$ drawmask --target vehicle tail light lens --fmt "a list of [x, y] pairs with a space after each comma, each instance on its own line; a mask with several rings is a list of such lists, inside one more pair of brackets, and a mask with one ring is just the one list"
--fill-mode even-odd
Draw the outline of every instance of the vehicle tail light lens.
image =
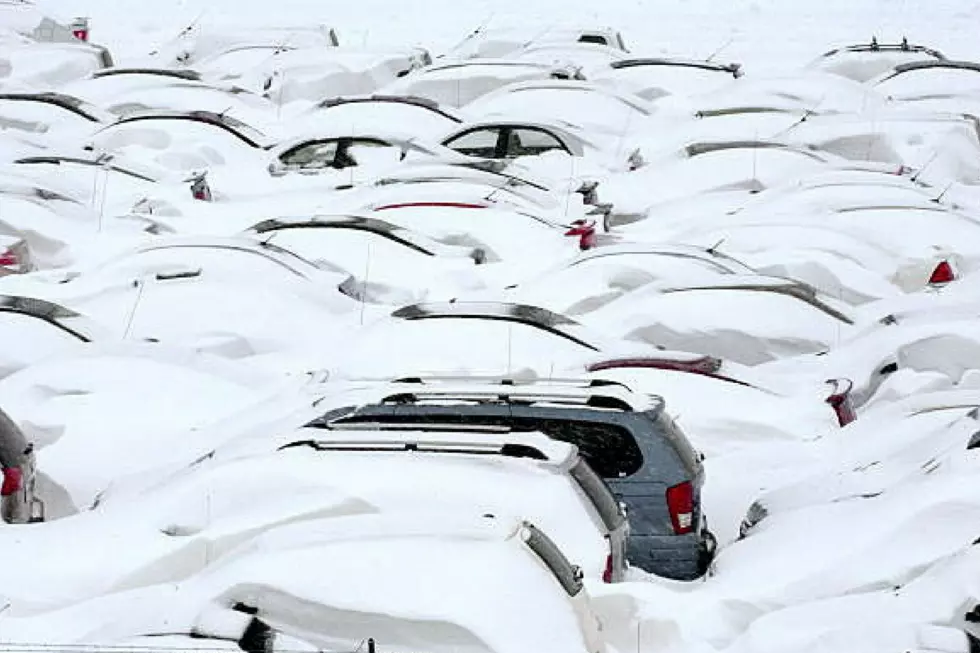
[[604, 583], [612, 583], [613, 573], [613, 558], [612, 553], [607, 555], [605, 567], [603, 572], [602, 579]]
[[0, 255], [0, 266], [16, 266], [20, 265], [20, 261], [16, 253], [11, 250], [4, 250]]
[[209, 202], [212, 201], [212, 193], [205, 174], [201, 174], [191, 178], [191, 192], [194, 199], [196, 200]]
[[87, 42], [89, 39], [89, 22], [88, 18], [75, 18], [70, 26], [71, 33], [76, 39]]
[[666, 499], [674, 532], [679, 535], [694, 532], [694, 507], [693, 486], [691, 482], [686, 481], [666, 489]]
[[943, 285], [955, 280], [955, 274], [950, 263], [947, 261], [941, 261], [934, 269], [928, 281], [929, 285]]
[[580, 250], [585, 251], [595, 247], [597, 240], [595, 225], [594, 221], [578, 220], [573, 223], [571, 228], [565, 232], [566, 236], [579, 236], [579, 246]]
[[852, 381], [845, 379], [829, 380], [828, 383], [834, 384], [834, 389], [831, 395], [824, 401], [832, 407], [837, 417], [839, 425], [843, 427], [857, 419], [857, 415], [853, 405], [853, 401], [851, 397]]
[[3, 481], [0, 487], [0, 495], [5, 496], [10, 496], [20, 491], [23, 482], [22, 471], [19, 467], [10, 467], [8, 468], [3, 468]]

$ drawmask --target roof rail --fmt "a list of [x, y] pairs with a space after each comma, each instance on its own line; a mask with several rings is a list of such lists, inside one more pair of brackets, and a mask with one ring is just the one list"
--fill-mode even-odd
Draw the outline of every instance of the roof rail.
[[617, 387], [629, 392], [633, 392], [629, 386], [622, 382], [606, 379], [593, 379], [582, 377], [526, 377], [499, 375], [420, 375], [394, 378], [391, 383], [418, 384], [424, 385], [428, 382], [450, 382], [496, 384], [507, 386], [525, 386], [538, 384], [545, 385], [577, 385], [584, 388]]
[[374, 452], [392, 452], [397, 451], [435, 453], [483, 455], [497, 455], [518, 458], [529, 458], [537, 460], [548, 460], [548, 456], [538, 448], [527, 444], [517, 443], [482, 443], [477, 440], [454, 442], [440, 442], [430, 443], [413, 441], [409, 442], [373, 441], [338, 441], [300, 440], [279, 447], [278, 451], [305, 446], [321, 451]]

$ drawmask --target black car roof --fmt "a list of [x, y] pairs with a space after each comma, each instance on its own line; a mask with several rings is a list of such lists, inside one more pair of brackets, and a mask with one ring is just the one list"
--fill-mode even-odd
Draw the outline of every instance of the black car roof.
[[719, 64], [706, 61], [696, 61], [680, 59], [664, 58], [654, 58], [638, 58], [624, 59], [611, 62], [609, 66], [614, 69], [620, 69], [643, 66], [671, 66], [695, 68], [734, 74], [741, 72], [741, 64]]
[[84, 333], [70, 326], [63, 324], [60, 320], [83, 317], [78, 313], [63, 306], [46, 300], [29, 297], [9, 295], [0, 295], [0, 313], [13, 313], [25, 315], [39, 319], [49, 323], [85, 342], [92, 342], [91, 334]]
[[255, 128], [237, 119], [230, 116], [209, 111], [197, 110], [186, 111], [174, 110], [148, 110], [123, 116], [110, 126], [132, 122], [147, 120], [162, 120], [166, 119], [194, 121], [215, 126], [228, 132], [254, 148], [269, 149], [276, 144], [264, 134]]
[[138, 67], [121, 67], [117, 68], [108, 68], [96, 71], [92, 75], [92, 79], [97, 79], [111, 76], [122, 75], [134, 75], [138, 74], [159, 76], [191, 81], [200, 81], [202, 78], [198, 72], [187, 69], [173, 69]]
[[396, 103], [420, 107], [439, 114], [456, 123], [463, 123], [462, 119], [448, 112], [436, 101], [419, 96], [407, 95], [392, 95], [377, 94], [366, 96], [341, 96], [324, 99], [315, 106], [324, 109], [347, 104], [376, 102], [381, 103]]
[[23, 101], [30, 101], [51, 104], [72, 112], [92, 122], [103, 122], [93, 115], [85, 111], [85, 107], [96, 108], [89, 103], [77, 97], [66, 94], [53, 92], [40, 92], [36, 93], [0, 93], [0, 100]]

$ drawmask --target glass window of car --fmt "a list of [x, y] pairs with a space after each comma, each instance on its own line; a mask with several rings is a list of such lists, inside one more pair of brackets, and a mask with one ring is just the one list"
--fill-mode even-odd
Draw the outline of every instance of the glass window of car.
[[346, 148], [345, 157], [347, 164], [374, 168], [390, 166], [399, 163], [402, 158], [402, 148], [376, 139], [356, 139]]
[[294, 148], [280, 155], [280, 161], [285, 165], [289, 166], [310, 168], [319, 167], [327, 167], [334, 162], [338, 146], [338, 140], [332, 140], [309, 142]]
[[446, 146], [464, 155], [485, 158], [495, 158], [500, 131], [498, 128], [487, 128], [485, 129], [478, 129], [464, 133], [445, 143]]
[[523, 128], [518, 128], [510, 131], [508, 138], [507, 156], [511, 157], [539, 155], [549, 151], [556, 150], [568, 153], [567, 149], [557, 137], [541, 129]]
[[577, 446], [581, 455], [597, 474], [607, 479], [617, 479], [631, 476], [640, 470], [643, 464], [643, 455], [634, 437], [626, 428], [607, 423], [579, 421], [572, 419], [533, 419], [529, 418], [516, 420], [516, 428], [537, 430], [554, 439], [570, 443]]
[[548, 568], [562, 586], [569, 596], [574, 597], [583, 589], [583, 583], [577, 568], [573, 566], [554, 542], [541, 531], [530, 523], [525, 523], [522, 528], [522, 538], [527, 545]]

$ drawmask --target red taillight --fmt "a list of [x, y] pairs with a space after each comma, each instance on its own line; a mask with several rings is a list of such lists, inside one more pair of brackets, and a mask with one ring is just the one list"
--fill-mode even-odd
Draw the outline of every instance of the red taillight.
[[17, 266], [21, 264], [18, 257], [12, 250], [6, 250], [0, 254], [0, 266]]
[[201, 173], [193, 176], [188, 180], [192, 183], [190, 189], [193, 197], [195, 200], [211, 202], [213, 198], [211, 190], [205, 173]]
[[929, 285], [943, 285], [955, 280], [955, 274], [952, 267], [948, 261], [941, 261], [934, 269], [928, 281]]
[[666, 499], [675, 535], [687, 534], [694, 531], [694, 507], [693, 484], [687, 481], [671, 487], [666, 490]]
[[89, 38], [89, 22], [88, 18], [75, 18], [70, 27], [71, 33], [76, 39], [87, 42]]
[[374, 208], [374, 211], [378, 211], [405, 208], [449, 208], [472, 209], [481, 209], [488, 208], [488, 205], [462, 202], [405, 202], [403, 203], [397, 203], [379, 206]]
[[595, 247], [597, 240], [595, 225], [595, 221], [577, 220], [569, 230], [565, 232], [566, 236], [579, 236], [579, 246], [580, 250], [585, 251]]
[[10, 496], [20, 491], [22, 484], [22, 470], [18, 467], [11, 467], [7, 468], [3, 468], [3, 478], [2, 487], [0, 487], [0, 495], [5, 496]]
[[835, 384], [833, 393], [826, 398], [825, 402], [832, 407], [837, 417], [839, 425], [842, 427], [856, 420], [857, 416], [850, 393], [853, 386], [852, 381], [845, 379], [829, 380], [828, 383]]
[[612, 583], [613, 573], [613, 557], [611, 553], [607, 555], [606, 564], [603, 572], [602, 579], [604, 583]]

